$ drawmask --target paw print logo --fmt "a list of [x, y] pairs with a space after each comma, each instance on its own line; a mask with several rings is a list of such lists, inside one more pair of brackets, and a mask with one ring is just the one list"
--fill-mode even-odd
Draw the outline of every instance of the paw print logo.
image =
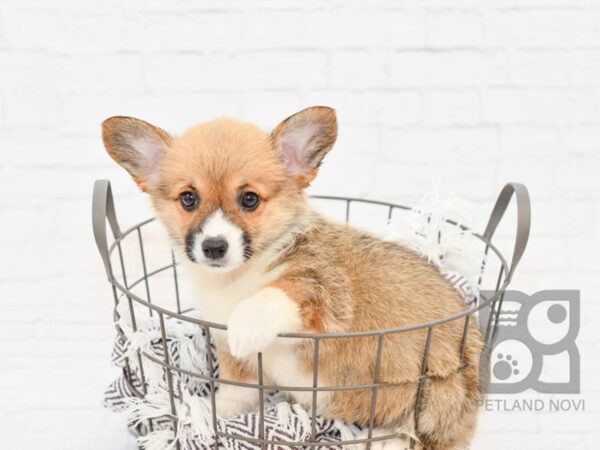
[[500, 380], [507, 380], [514, 375], [519, 375], [518, 362], [517, 360], [512, 358], [512, 355], [509, 354], [505, 356], [501, 353], [497, 354], [497, 361], [493, 367], [493, 372], [495, 377]]
[[[517, 291], [507, 291], [501, 310], [497, 317], [497, 332], [482, 361], [482, 374], [488, 382], [486, 388], [488, 393], [518, 393], [530, 389], [543, 393], [579, 393], [580, 386], [579, 367], [579, 354], [575, 340], [579, 331], [579, 291], [542, 291], [530, 296]], [[485, 308], [480, 317], [480, 326], [485, 333], [489, 317], [489, 308]]]
[[504, 389], [509, 389], [522, 382], [527, 379], [530, 375], [534, 368], [534, 357], [528, 347], [521, 341], [514, 339], [507, 339], [497, 344], [493, 349], [490, 361], [490, 380], [493, 386], [501, 387]]

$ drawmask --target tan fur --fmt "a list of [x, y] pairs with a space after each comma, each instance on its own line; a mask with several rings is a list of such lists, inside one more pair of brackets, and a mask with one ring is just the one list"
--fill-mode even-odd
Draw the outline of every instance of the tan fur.
[[[165, 145], [159, 180], [151, 185], [128, 168], [140, 186], [150, 193], [155, 208], [176, 243], [181, 244], [188, 232], [199, 226], [218, 207], [250, 237], [255, 256], [271, 250], [276, 255], [267, 270], [279, 270], [282, 274], [269, 286], [281, 289], [299, 308], [304, 332], [350, 332], [402, 327], [444, 318], [464, 310], [466, 306], [456, 291], [437, 270], [414, 252], [347, 226], [328, 221], [311, 210], [303, 189], [314, 177], [323, 158], [335, 141], [337, 126], [333, 110], [321, 107], [307, 109], [283, 121], [270, 135], [252, 125], [229, 119], [220, 119], [197, 126], [176, 139], [132, 119], [109, 119], [104, 125], [104, 140], [110, 155], [121, 163], [129, 151], [119, 134], [125, 126], [159, 137]], [[424, 448], [432, 450], [450, 449], [468, 444], [475, 428], [479, 390], [479, 356], [483, 341], [476, 325], [471, 321], [463, 362], [459, 357], [464, 321], [460, 319], [435, 327], [432, 337], [427, 374], [418, 429], [414, 430], [414, 408], [427, 330], [393, 334], [385, 336], [381, 364], [381, 381], [392, 385], [381, 388], [377, 398], [374, 420], [377, 426], [416, 431]], [[322, 340], [319, 363], [320, 380], [328, 386], [373, 383], [377, 337]], [[333, 392], [324, 411], [327, 416], [367, 425], [372, 392], [368, 390]], [[298, 160], [306, 169], [300, 174], [290, 175], [282, 161], [280, 139], [306, 123], [314, 131], [310, 151]], [[223, 344], [219, 349], [222, 378], [246, 381], [256, 378], [254, 367], [234, 358]], [[312, 373], [313, 343], [308, 340], [296, 345], [296, 357], [307, 374]], [[262, 202], [254, 212], [241, 211], [237, 203], [240, 193], [249, 189], [259, 194]], [[180, 193], [190, 189], [197, 191], [202, 200], [199, 208], [194, 212], [183, 211], [178, 201]], [[230, 274], [231, 279], [242, 276], [247, 268], [243, 265]]]
[[[325, 331], [349, 332], [400, 327], [441, 319], [463, 311], [465, 304], [456, 291], [433, 267], [416, 254], [393, 243], [383, 242], [365, 233], [315, 217], [310, 226], [281, 258], [290, 268], [281, 278], [285, 280], [299, 279], [311, 288], [301, 297], [309, 309], [320, 311], [325, 323]], [[473, 431], [479, 397], [479, 358], [482, 342], [476, 323], [470, 324], [465, 354], [465, 368], [459, 358], [464, 324], [464, 318], [434, 328], [430, 347], [428, 375], [433, 377], [426, 385], [418, 433], [430, 449], [452, 448], [469, 441]], [[403, 383], [399, 386], [383, 388], [377, 398], [376, 421], [378, 425], [392, 428], [412, 424], [417, 384], [420, 375], [427, 330], [393, 334], [385, 336], [381, 365], [381, 381], [385, 383]], [[320, 350], [319, 371], [331, 386], [373, 383], [377, 338], [363, 338], [322, 340]], [[371, 390], [338, 392], [333, 395], [327, 411], [328, 415], [351, 422], [368, 423]], [[313, 354], [312, 343], [299, 346], [299, 357], [303, 359], [306, 370], [311, 370]]]

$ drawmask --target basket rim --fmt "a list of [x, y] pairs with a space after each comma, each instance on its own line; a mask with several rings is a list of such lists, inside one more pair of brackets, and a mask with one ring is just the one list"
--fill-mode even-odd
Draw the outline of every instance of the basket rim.
[[[492, 242], [482, 234], [475, 232], [469, 227], [451, 219], [444, 219], [444, 222], [468, 232], [486, 245], [483, 254], [484, 262], [487, 258], [490, 248], [501, 264], [499, 279], [504, 278], [490, 297], [486, 297], [480, 292], [482, 300], [460, 312], [443, 318], [399, 327], [373, 330], [336, 333], [317, 333], [299, 332], [279, 333], [278, 337], [285, 338], [308, 339], [333, 339], [378, 336], [428, 329], [456, 320], [467, 317], [497, 301], [504, 293], [510, 281], [510, 277], [505, 276], [508, 272], [508, 265], [504, 256]], [[185, 314], [189, 310], [178, 312], [155, 304], [133, 293], [130, 289], [153, 275], [177, 266], [179, 263], [174, 262], [150, 272], [130, 283], [128, 288], [115, 278], [112, 267], [108, 276], [109, 283], [129, 299], [152, 310], [158, 314], [201, 326], [206, 330], [211, 328], [219, 330], [227, 330], [227, 325], [196, 318]], [[396, 209], [408, 211], [418, 211], [416, 208], [391, 202], [351, 197], [323, 195], [312, 195], [311, 199], [341, 201], [347, 202], [347, 215], [349, 206], [352, 202], [387, 206], [392, 211]], [[155, 221], [156, 216], [142, 221], [119, 233], [108, 248], [108, 256], [111, 257], [114, 251], [127, 236], [146, 225]], [[115, 314], [118, 304], [114, 304]], [[119, 325], [115, 323], [120, 334]]]

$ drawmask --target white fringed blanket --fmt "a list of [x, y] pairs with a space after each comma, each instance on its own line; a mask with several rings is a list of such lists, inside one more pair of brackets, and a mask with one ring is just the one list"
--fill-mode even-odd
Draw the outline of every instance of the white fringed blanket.
[[[125, 374], [110, 384], [105, 393], [104, 402], [108, 408], [125, 415], [131, 432], [137, 436], [138, 443], [147, 450], [162, 450], [173, 447], [176, 438], [180, 443], [182, 449], [209, 449], [214, 440], [210, 411], [207, 407], [210, 391], [208, 383], [188, 375], [173, 374], [172, 382], [179, 425], [175, 431], [172, 419], [164, 416], [171, 412], [167, 379], [159, 364], [143, 363], [147, 388], [145, 393], [142, 384], [137, 353], [138, 349], [160, 360], [164, 360], [164, 348], [158, 321], [148, 322], [126, 341], [120, 336], [116, 339], [112, 356], [113, 363], [125, 370], [127, 358], [132, 369], [129, 383]], [[264, 415], [265, 439], [302, 442], [309, 440], [311, 435], [311, 416], [300, 405], [289, 402], [274, 392], [267, 395]], [[204, 374], [209, 374], [205, 337], [203, 330], [197, 326], [193, 332], [189, 324], [170, 319], [165, 321], [167, 340], [166, 350], [173, 365]], [[323, 443], [323, 448], [336, 448], [335, 441], [350, 439], [359, 431], [357, 427], [318, 417], [316, 423], [316, 440]], [[219, 431], [250, 438], [259, 438], [259, 412], [218, 420], [217, 425]], [[261, 447], [241, 440], [228, 440], [220, 438], [221, 448], [234, 449], [258, 449]], [[213, 360], [213, 367], [218, 375], [218, 361]]]

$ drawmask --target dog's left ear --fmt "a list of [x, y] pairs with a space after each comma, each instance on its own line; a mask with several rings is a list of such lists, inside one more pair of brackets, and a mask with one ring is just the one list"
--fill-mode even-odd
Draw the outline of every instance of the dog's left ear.
[[105, 147], [112, 158], [129, 172], [140, 188], [146, 192], [150, 191], [158, 179], [161, 163], [167, 148], [172, 140], [171, 136], [161, 129], [142, 120], [130, 117], [114, 116], [102, 122], [102, 135]]
[[335, 142], [337, 135], [337, 122], [335, 110], [324, 106], [314, 106], [305, 109], [289, 117], [279, 124], [272, 133], [273, 142], [280, 152], [284, 164], [288, 172], [297, 178], [303, 186], [307, 186], [314, 178], [324, 157], [331, 149]]

